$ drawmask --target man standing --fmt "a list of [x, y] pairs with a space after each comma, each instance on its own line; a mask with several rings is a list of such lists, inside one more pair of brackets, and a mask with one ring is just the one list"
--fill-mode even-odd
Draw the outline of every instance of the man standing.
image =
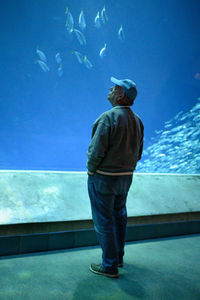
[[94, 273], [114, 278], [118, 278], [118, 267], [123, 267], [123, 261], [127, 219], [126, 201], [129, 189], [132, 182], [133, 173], [136, 167], [137, 161], [141, 159], [143, 148], [143, 144], [144, 126], [138, 115], [135, 114], [130, 108], [136, 98], [137, 92], [136, 85], [131, 79], [118, 80], [111, 76], [111, 81], [116, 85], [109, 90], [108, 99], [112, 103], [113, 108], [103, 113], [93, 124], [92, 139], [87, 152], [88, 159], [87, 163], [88, 175], [88, 188], [95, 231], [102, 249], [102, 264], [91, 264], [90, 269]]

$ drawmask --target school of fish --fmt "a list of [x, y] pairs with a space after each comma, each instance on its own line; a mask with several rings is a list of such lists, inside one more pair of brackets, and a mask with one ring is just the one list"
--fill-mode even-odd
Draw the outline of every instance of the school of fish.
[[195, 105], [187, 112], [180, 111], [177, 115], [170, 120], [165, 122], [162, 130], [155, 131], [155, 137], [151, 138], [151, 143], [143, 153], [143, 162], [138, 162], [136, 171], [147, 173], [171, 173], [194, 174], [199, 174], [200, 172], [200, 100], [199, 96]]
[[[85, 15], [82, 9], [81, 11], [78, 20], [79, 29], [75, 28], [75, 24], [73, 16], [67, 7], [65, 13], [66, 17], [65, 28], [69, 35], [74, 35], [81, 47], [82, 46], [86, 46], [87, 42], [85, 33], [87, 25], [86, 23]], [[98, 31], [108, 22], [108, 18], [106, 10], [105, 5], [100, 12], [99, 10], [94, 18], [94, 26]], [[80, 64], [84, 65], [88, 69], [92, 69], [93, 65], [88, 57], [88, 55], [79, 51], [72, 49], [72, 53], [78, 62]], [[49, 72], [50, 68], [47, 63], [47, 59], [46, 54], [42, 50], [37, 47], [36, 52], [38, 57], [34, 63], [37, 63], [44, 72]], [[55, 60], [57, 67], [57, 75], [62, 78], [63, 75], [63, 64], [61, 56], [59, 52], [55, 54]], [[99, 51], [98, 55], [99, 55], [100, 59], [104, 59], [107, 54], [107, 45], [108, 43], [104, 41], [104, 43], [102, 43], [102, 47]], [[116, 33], [120, 41], [124, 43], [125, 37], [122, 24], [119, 29]]]

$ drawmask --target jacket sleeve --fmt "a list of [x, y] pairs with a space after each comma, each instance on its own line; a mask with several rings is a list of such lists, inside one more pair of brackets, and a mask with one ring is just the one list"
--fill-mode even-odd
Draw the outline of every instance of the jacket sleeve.
[[109, 145], [110, 131], [110, 127], [104, 123], [100, 121], [93, 129], [92, 135], [92, 139], [88, 149], [87, 156], [88, 156], [87, 167], [88, 171], [93, 172], [95, 172], [105, 156], [108, 150]]
[[142, 123], [143, 122], [140, 122], [141, 128], [141, 134], [140, 145], [139, 152], [138, 161], [141, 159], [143, 151], [143, 145], [144, 131], [144, 127]]

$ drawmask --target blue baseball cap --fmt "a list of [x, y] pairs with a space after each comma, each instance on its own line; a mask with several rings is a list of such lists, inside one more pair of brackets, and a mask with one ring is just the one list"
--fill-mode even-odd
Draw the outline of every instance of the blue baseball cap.
[[122, 88], [125, 93], [129, 98], [134, 100], [137, 94], [137, 90], [135, 82], [133, 82], [133, 81], [129, 79], [125, 79], [119, 80], [113, 77], [111, 77], [110, 80], [115, 84], [122, 87]]

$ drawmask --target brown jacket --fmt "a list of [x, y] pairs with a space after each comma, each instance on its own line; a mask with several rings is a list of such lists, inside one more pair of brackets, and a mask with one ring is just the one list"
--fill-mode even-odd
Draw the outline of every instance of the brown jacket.
[[118, 105], [103, 113], [93, 124], [92, 139], [87, 152], [88, 159], [87, 164], [88, 173], [91, 175], [96, 172], [105, 175], [131, 175], [136, 167], [137, 161], [141, 159], [143, 148], [144, 125], [138, 115], [133, 112], [130, 108], [130, 106], [122, 106]]

